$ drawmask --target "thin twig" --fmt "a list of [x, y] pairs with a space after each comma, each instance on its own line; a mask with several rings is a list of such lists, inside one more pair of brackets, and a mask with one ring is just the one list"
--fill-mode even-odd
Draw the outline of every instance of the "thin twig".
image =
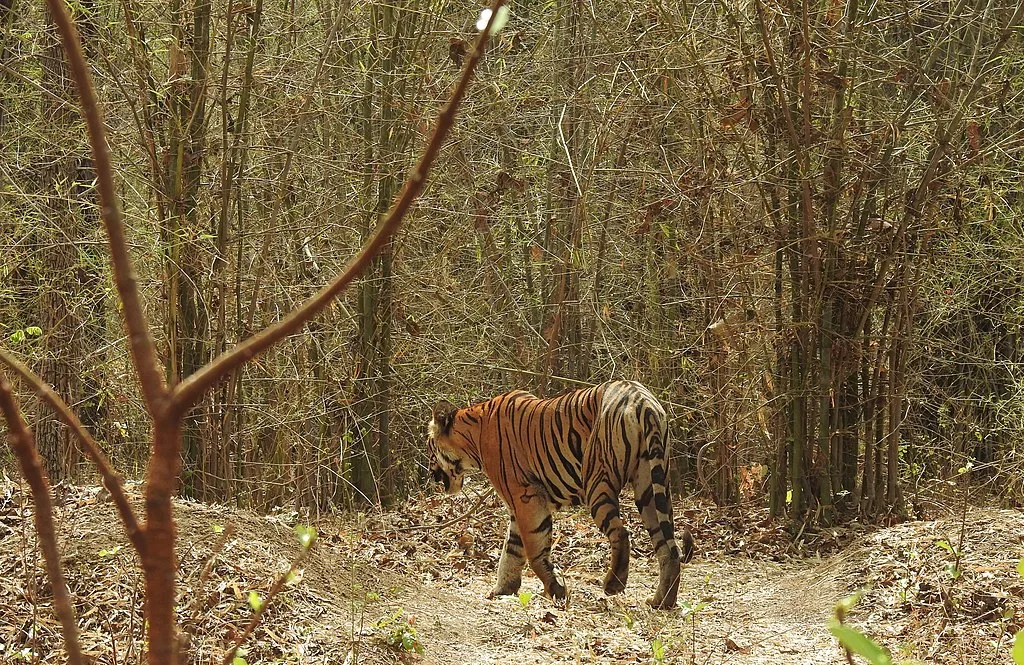
[[50, 492], [50, 486], [32, 436], [23, 419], [15, 399], [12, 385], [4, 372], [0, 369], [0, 407], [7, 422], [10, 445], [19, 462], [22, 473], [30, 487], [35, 505], [34, 521], [53, 594], [54, 609], [60, 621], [69, 663], [73, 665], [81, 665], [83, 658], [78, 638], [75, 613], [70, 601], [70, 595], [60, 561], [53, 520], [53, 504]]
[[206, 583], [218, 557], [222, 552], [230, 539], [235, 535], [236, 528], [234, 523], [228, 522], [225, 526], [218, 539], [212, 549], [211, 553], [202, 570], [196, 585], [193, 589], [193, 603], [190, 612], [193, 623], [198, 623], [199, 612], [205, 608], [201, 606], [201, 601], [206, 600], [208, 601], [208, 597], [204, 597], [203, 593]]
[[308, 555], [316, 541], [315, 536], [307, 542], [291, 564], [288, 570], [279, 576], [268, 592], [266, 598], [261, 600], [259, 606], [254, 609], [254, 613], [242, 634], [236, 637], [234, 643], [225, 655], [222, 661], [222, 665], [230, 665], [238, 650], [259, 624], [264, 612]]
[[99, 446], [71, 409], [53, 389], [38, 376], [4, 349], [0, 349], [0, 360], [9, 367], [34, 389], [36, 393], [48, 403], [58, 416], [74, 433], [80, 442], [83, 453], [92, 460], [101, 475], [103, 484], [110, 494], [125, 527], [127, 536], [141, 557], [145, 546], [145, 540], [134, 513], [128, 501], [121, 476], [115, 471]]
[[306, 322], [327, 306], [352, 280], [361, 275], [379, 251], [396, 232], [405, 216], [424, 187], [432, 165], [454, 121], [456, 113], [485, 47], [490, 26], [506, 0], [494, 0], [491, 6], [492, 14], [486, 29], [481, 32], [471, 56], [467, 59], [462, 75], [447, 104], [439, 116], [432, 134], [413, 172], [406, 181], [404, 188], [390, 210], [358, 254], [352, 259], [347, 267], [320, 291], [282, 320], [225, 352], [180, 383], [172, 392], [168, 406], [169, 414], [182, 415], [222, 376], [244, 363], [285, 337], [300, 331]]

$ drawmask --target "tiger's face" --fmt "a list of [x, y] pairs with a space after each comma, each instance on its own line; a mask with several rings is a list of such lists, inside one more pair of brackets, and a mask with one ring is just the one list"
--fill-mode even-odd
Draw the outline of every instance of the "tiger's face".
[[435, 407], [428, 428], [428, 440], [427, 445], [429, 461], [429, 470], [434, 481], [442, 484], [447, 494], [456, 494], [461, 491], [465, 474], [464, 457], [451, 440], [451, 436], [456, 413], [455, 407], [447, 403], [443, 403]]
[[438, 440], [444, 437], [440, 436], [436, 421], [432, 420], [428, 426], [428, 442], [429, 470], [434, 481], [443, 484], [446, 493], [452, 495], [461, 491], [465, 473], [462, 462], [454, 451], [447, 450]]

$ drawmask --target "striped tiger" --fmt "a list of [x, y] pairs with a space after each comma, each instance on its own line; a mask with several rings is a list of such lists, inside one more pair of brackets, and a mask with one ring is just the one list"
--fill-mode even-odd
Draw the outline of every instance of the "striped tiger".
[[551, 560], [552, 512], [565, 506], [585, 503], [611, 546], [611, 562], [603, 587], [606, 594], [621, 593], [627, 582], [629, 559], [629, 535], [620, 515], [619, 496], [626, 483], [633, 483], [637, 508], [651, 539], [660, 564], [659, 586], [648, 604], [665, 610], [676, 605], [681, 563], [689, 562], [694, 548], [690, 532], [684, 529], [682, 557], [674, 538], [672, 508], [667, 481], [668, 428], [665, 410], [647, 388], [635, 381], [613, 381], [543, 400], [519, 389], [462, 409], [445, 402], [434, 407], [428, 427], [428, 452], [432, 477], [451, 495], [460, 491], [466, 471], [483, 470], [511, 513], [507, 536], [499, 563], [497, 583], [488, 598], [517, 593], [524, 564], [527, 560], [550, 598], [565, 599], [567, 592], [562, 576]]

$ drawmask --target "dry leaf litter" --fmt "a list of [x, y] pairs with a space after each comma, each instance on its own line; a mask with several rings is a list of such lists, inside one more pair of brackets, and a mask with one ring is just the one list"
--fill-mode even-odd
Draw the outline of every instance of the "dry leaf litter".
[[[929, 663], [1008, 663], [1012, 633], [1020, 628], [1023, 582], [1015, 568], [1023, 553], [1024, 517], [1018, 511], [969, 509], [965, 523], [957, 515], [880, 527], [851, 524], [840, 528], [802, 530], [796, 537], [759, 507], [719, 508], [680, 502], [675, 521], [690, 525], [699, 546], [693, 563], [683, 569], [679, 610], [652, 612], [643, 602], [656, 585], [657, 567], [645, 531], [633, 511], [626, 511], [634, 550], [626, 593], [606, 598], [600, 588], [608, 557], [608, 546], [584, 510], [556, 515], [553, 555], [570, 584], [570, 603], [557, 606], [543, 597], [540, 582], [527, 570], [520, 595], [487, 601], [508, 522], [503, 506], [481, 483], [470, 483], [463, 496], [424, 496], [392, 510], [316, 521], [321, 538], [295, 578], [269, 609], [243, 653], [249, 663], [649, 663], [826, 664], [848, 662], [826, 628], [836, 602], [854, 592], [867, 589], [849, 620], [903, 659]], [[292, 525], [303, 521], [294, 512], [264, 517], [235, 509], [178, 500], [181, 590], [178, 615], [189, 636], [193, 663], [215, 663], [251, 617], [250, 592], [264, 593], [300, 550]], [[61, 487], [58, 491], [60, 541], [87, 652], [99, 663], [141, 662], [141, 578], [112, 506], [98, 488]], [[0, 490], [0, 662], [63, 662], [58, 626], [31, 527], [30, 505], [18, 484], [6, 482]], [[202, 582], [199, 577], [221, 535], [214, 529], [230, 523], [236, 528]], [[130, 486], [138, 506], [139, 488]]]

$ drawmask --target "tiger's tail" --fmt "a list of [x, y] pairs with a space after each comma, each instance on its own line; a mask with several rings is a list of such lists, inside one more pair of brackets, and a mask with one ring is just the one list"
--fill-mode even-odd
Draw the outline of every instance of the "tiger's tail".
[[647, 602], [654, 607], [667, 609], [676, 606], [681, 564], [689, 561], [692, 557], [694, 546], [692, 536], [688, 530], [684, 530], [681, 537], [683, 548], [682, 553], [676, 542], [671, 498], [668, 483], [668, 429], [666, 416], [660, 408], [648, 407], [644, 414], [642, 446], [639, 457], [636, 482], [637, 508], [651, 539], [660, 564], [659, 584], [655, 595]]

